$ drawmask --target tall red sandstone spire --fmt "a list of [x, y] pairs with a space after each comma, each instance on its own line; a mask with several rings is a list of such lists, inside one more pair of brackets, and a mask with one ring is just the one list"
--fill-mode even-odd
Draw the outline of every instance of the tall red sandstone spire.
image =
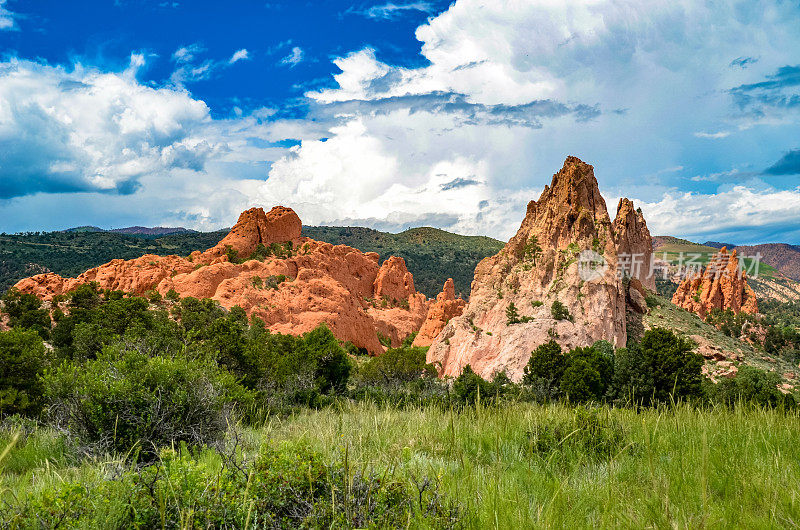
[[[568, 157], [562, 169], [553, 176], [551, 186], [546, 186], [538, 201], [531, 201], [518, 232], [497, 255], [484, 259], [476, 268], [470, 299], [462, 315], [452, 319], [434, 341], [428, 353], [428, 362], [438, 363], [443, 374], [458, 375], [467, 364], [484, 377], [491, 377], [495, 372], [504, 371], [513, 379], [519, 380], [532, 350], [553, 337], [566, 348], [588, 345], [600, 339], [607, 340], [620, 347], [626, 341], [625, 296], [622, 283], [617, 274], [617, 243], [605, 203], [599, 191], [592, 167], [575, 157]], [[574, 320], [553, 320], [550, 307], [555, 300], [565, 305]], [[520, 322], [510, 324], [507, 313], [512, 303], [520, 316]], [[582, 268], [587, 257], [597, 260], [603, 265], [590, 269]]]

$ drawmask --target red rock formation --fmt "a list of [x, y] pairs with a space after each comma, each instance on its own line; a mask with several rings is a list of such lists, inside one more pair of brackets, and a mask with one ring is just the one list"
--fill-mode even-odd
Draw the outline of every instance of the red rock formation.
[[[550, 186], [546, 186], [538, 201], [531, 201], [520, 229], [499, 253], [480, 262], [476, 269], [469, 301], [461, 316], [451, 319], [429, 348], [427, 361], [438, 364], [443, 375], [459, 375], [466, 363], [485, 378], [504, 370], [513, 380], [519, 380], [532, 350], [553, 337], [565, 348], [589, 345], [602, 338], [618, 346], [624, 345], [626, 338], [626, 302], [622, 282], [617, 276], [617, 245], [609, 216], [591, 167], [574, 157], [568, 157], [560, 171], [554, 175]], [[557, 299], [567, 307], [574, 321], [552, 319], [550, 306]], [[506, 312], [513, 302], [523, 322], [509, 324]], [[590, 261], [598, 261], [598, 267], [589, 266]], [[535, 240], [541, 248], [537, 253]]]
[[619, 264], [625, 275], [640, 281], [643, 287], [652, 291], [656, 291], [655, 278], [655, 272], [653, 268], [653, 247], [652, 238], [648, 229], [642, 213], [634, 208], [633, 202], [626, 198], [621, 198], [618, 204], [616, 217], [613, 224], [614, 233], [617, 244], [617, 254], [619, 258]]
[[[135, 260], [116, 260], [88, 271], [73, 279], [66, 279], [54, 274], [39, 275], [20, 281], [16, 287], [47, 300], [71, 290], [81, 284], [96, 281], [102, 289], [114, 289], [140, 295], [154, 288], [164, 295], [172, 288], [183, 297], [212, 298], [226, 308], [238, 305], [250, 315], [260, 317], [272, 332], [302, 334], [325, 322], [339, 339], [348, 341], [373, 353], [383, 352], [377, 333], [387, 336], [395, 347], [407, 336], [420, 328], [427, 314], [430, 303], [424, 295], [415, 291], [412, 275], [401, 258], [390, 258], [380, 265], [378, 254], [361, 252], [345, 245], [333, 245], [301, 237], [301, 221], [291, 209], [276, 206], [267, 215], [259, 208], [244, 212], [231, 232], [217, 245], [204, 253], [196, 252], [188, 259], [176, 256], [144, 256]], [[258, 244], [293, 241], [293, 250], [290, 256], [268, 257], [262, 262], [254, 259], [241, 263], [230, 263], [225, 255], [228, 244], [243, 257], [250, 256]]]
[[400, 257], [392, 256], [384, 262], [377, 274], [374, 284], [374, 288], [375, 296], [379, 298], [385, 297], [392, 301], [407, 299], [410, 295], [416, 292], [412, 275], [407, 269], [404, 259]]
[[747, 282], [746, 274], [740, 266], [736, 249], [729, 253], [724, 246], [719, 252], [714, 254], [702, 273], [686, 278], [682, 281], [672, 298], [673, 303], [704, 318], [712, 309], [730, 309], [736, 314], [743, 312], [753, 314], [758, 312], [756, 297], [752, 289]]
[[466, 302], [460, 298], [455, 297], [454, 285], [452, 277], [445, 282], [442, 291], [430, 305], [426, 318], [413, 342], [413, 346], [427, 347], [431, 345], [433, 341], [451, 319], [462, 314]]
[[101, 289], [119, 290], [136, 295], [141, 295], [152, 289], [165, 278], [193, 270], [194, 265], [186, 259], [176, 256], [145, 255], [132, 260], [115, 259], [106, 264], [88, 270], [76, 278], [66, 279], [54, 273], [45, 273], [21, 280], [15, 287], [23, 292], [32, 293], [44, 300], [50, 300], [55, 296], [68, 292], [83, 284], [97, 282]]
[[203, 253], [200, 261], [209, 262], [221, 256], [225, 256], [228, 248], [235, 250], [240, 258], [246, 258], [252, 255], [259, 243], [267, 246], [273, 243], [281, 243], [298, 240], [301, 236], [302, 224], [300, 219], [292, 209], [281, 206], [275, 206], [266, 214], [262, 208], [252, 208], [242, 213], [237, 222], [228, 234], [214, 247]]

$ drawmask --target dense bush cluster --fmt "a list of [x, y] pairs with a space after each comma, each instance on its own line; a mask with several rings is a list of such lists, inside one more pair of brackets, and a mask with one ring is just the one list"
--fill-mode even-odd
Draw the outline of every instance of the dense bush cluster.
[[0, 333], [0, 415], [23, 414], [48, 420], [67, 430], [80, 444], [103, 451], [140, 452], [142, 457], [173, 441], [201, 445], [217, 441], [233, 418], [254, 418], [272, 412], [283, 412], [297, 406], [319, 407], [330, 401], [334, 395], [345, 392], [353, 365], [345, 349], [324, 325], [301, 337], [269, 333], [258, 318], [250, 322], [241, 307], [226, 311], [213, 301], [190, 298], [152, 303], [145, 298], [124, 296], [122, 292], [101, 291], [91, 284], [80, 287], [63, 299], [54, 301], [52, 315], [37, 298], [11, 291], [4, 297], [4, 306], [11, 311], [12, 331]]
[[605, 341], [599, 341], [590, 347], [576, 348], [565, 354], [554, 340], [540, 346], [533, 352], [525, 371], [523, 382], [543, 399], [564, 398], [574, 402], [610, 400], [622, 404], [650, 405], [675, 400], [700, 398], [702, 394], [702, 357], [691, 352], [691, 345], [670, 331], [656, 328], [645, 333], [640, 343], [632, 343], [628, 347], [615, 350], [611, 344]]
[[25, 501], [0, 507], [0, 518], [12, 528], [55, 528], [68, 524], [70, 528], [383, 528], [403, 528], [409, 525], [436, 528], [451, 528], [457, 525], [459, 512], [455, 505], [443, 499], [435, 486], [419, 491], [406, 482], [387, 476], [351, 469], [346, 461], [327, 464], [318, 453], [301, 443], [264, 446], [253, 463], [246, 463], [233, 454], [227, 459], [214, 452], [167, 448], [159, 451], [157, 463], [143, 468], [127, 469], [114, 479], [95, 482], [65, 481], [58, 486], [30, 496]]

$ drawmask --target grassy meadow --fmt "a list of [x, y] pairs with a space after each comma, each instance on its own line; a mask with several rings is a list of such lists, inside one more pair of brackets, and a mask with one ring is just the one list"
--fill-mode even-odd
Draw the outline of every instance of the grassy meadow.
[[[253, 458], [264, 444], [301, 443], [320, 453], [327, 462], [341, 465], [348, 477], [370, 472], [407, 484], [411, 492], [437, 487], [443, 497], [458, 504], [458, 528], [587, 528], [610, 527], [643, 528], [781, 528], [797, 526], [800, 521], [800, 425], [797, 414], [751, 407], [698, 409], [687, 405], [639, 411], [607, 407], [587, 408], [562, 405], [511, 404], [451, 410], [435, 407], [399, 409], [362, 403], [345, 402], [319, 411], [308, 410], [283, 418], [271, 418], [262, 426], [230, 429], [224, 451], [235, 451], [244, 462]], [[50, 429], [34, 430], [12, 444], [13, 432], [3, 433], [0, 484], [3, 504], [21, 504], [64, 483], [80, 483], [90, 490], [102, 483], [116, 480], [125, 464], [117, 458], [78, 458], [59, 435]], [[217, 450], [207, 449], [193, 454], [209, 468], [222, 470], [226, 461]], [[102, 515], [125, 510], [126, 497], [105, 498], [106, 506], [96, 506], [99, 526], [103, 526]], [[181, 527], [189, 527], [194, 506], [182, 506]], [[428, 526], [427, 522], [409, 517], [407, 527]]]

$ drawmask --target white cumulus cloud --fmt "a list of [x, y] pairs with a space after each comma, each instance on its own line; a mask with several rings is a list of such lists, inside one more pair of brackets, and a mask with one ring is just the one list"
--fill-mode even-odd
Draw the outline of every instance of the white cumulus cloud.
[[250, 58], [250, 55], [247, 49], [240, 49], [233, 54], [229, 60], [229, 64], [233, 64], [237, 62], [242, 60], [246, 60]]
[[[341, 72], [334, 76], [335, 86], [305, 93], [329, 116], [352, 121], [354, 129], [337, 125], [325, 147], [302, 146], [273, 167], [265, 189], [290, 178], [343, 207], [348, 218], [415, 217], [421, 219], [444, 213], [448, 229], [506, 237], [515, 231], [527, 200], [536, 198], [567, 155], [574, 154], [595, 165], [600, 185], [610, 193], [655, 201], [667, 191], [706, 184], [685, 175], [722, 172], [770, 155], [748, 149], [754, 140], [725, 131], [748, 129], [753, 118], [739, 112], [729, 91], [735, 86], [760, 80], [794, 59], [788, 50], [800, 50], [800, 10], [786, 3], [771, 3], [758, 7], [743, 1], [726, 3], [656, 0], [545, 0], [515, 1], [459, 0], [415, 31], [428, 65], [416, 67], [397, 66], [381, 61], [373, 48], [357, 49], [333, 60]], [[480, 187], [464, 188], [460, 204], [450, 203], [446, 190], [435, 187], [431, 169], [442, 164], [457, 166], [466, 162], [482, 183]], [[340, 168], [341, 177], [319, 176], [314, 168]], [[758, 56], [746, 69], [730, 66], [737, 58]], [[327, 206], [317, 206], [318, 218], [332, 219]], [[403, 200], [419, 190], [425, 190], [425, 199]], [[663, 173], [658, 168], [682, 168], [675, 172]], [[712, 213], [714, 202], [702, 203]], [[708, 168], [722, 159], [727, 165]], [[352, 130], [358, 130], [358, 142], [353, 141]], [[348, 179], [346, 175], [376, 175]], [[364, 201], [360, 208], [351, 196]], [[313, 205], [302, 198], [310, 212]]]
[[795, 241], [800, 235], [800, 188], [785, 190], [768, 189], [758, 190], [739, 185], [713, 194], [671, 192], [666, 194], [657, 202], [639, 202], [652, 234], [680, 234], [685, 237], [691, 237], [699, 241], [704, 241], [713, 236], [737, 244], [777, 241], [788, 237]]

